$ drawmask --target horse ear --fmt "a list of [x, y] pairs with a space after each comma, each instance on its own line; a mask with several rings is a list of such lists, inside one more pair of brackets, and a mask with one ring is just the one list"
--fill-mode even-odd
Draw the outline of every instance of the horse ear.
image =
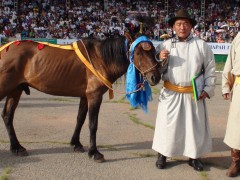
[[133, 40], [129, 32], [125, 32], [124, 34], [127, 39], [128, 39], [130, 45], [133, 41]]

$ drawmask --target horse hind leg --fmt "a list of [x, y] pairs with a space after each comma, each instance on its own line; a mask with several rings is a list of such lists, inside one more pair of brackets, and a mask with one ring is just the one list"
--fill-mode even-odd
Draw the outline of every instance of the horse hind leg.
[[19, 102], [23, 89], [20, 86], [10, 93], [7, 97], [6, 100], [2, 113], [2, 117], [4, 122], [9, 136], [10, 142], [10, 151], [16, 155], [24, 156], [28, 155], [28, 154], [25, 148], [22, 146], [21, 145], [18, 140], [14, 129], [13, 122], [14, 114]]
[[77, 152], [85, 152], [85, 151], [81, 143], [80, 142], [80, 133], [83, 125], [85, 121], [88, 110], [88, 105], [87, 98], [85, 97], [83, 98], [81, 98], [79, 106], [78, 114], [77, 118], [77, 122], [71, 141], [71, 145], [75, 146], [74, 147], [74, 151]]

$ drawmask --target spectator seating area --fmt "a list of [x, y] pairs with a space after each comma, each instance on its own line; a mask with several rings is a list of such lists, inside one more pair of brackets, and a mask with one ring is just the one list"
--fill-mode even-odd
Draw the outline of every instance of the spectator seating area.
[[239, 29], [239, 23], [240, 19], [239, 8], [240, 4], [238, 0], [218, 1], [220, 0], [205, 0], [205, 20], [201, 15], [201, 0], [198, 0], [190, 2], [186, 0], [168, 0], [168, 11], [165, 10], [165, 1], [158, 0], [154, 1], [134, 0], [109, 0], [104, 5], [103, 1], [89, 0], [71, 0], [69, 7], [64, 0], [26, 0], [18, 1], [18, 7], [16, 10], [13, 0], [0, 0], [0, 37], [16, 37], [17, 33], [24, 37], [36, 38], [79, 39], [85, 37], [95, 37], [102, 39], [120, 34], [120, 35], [127, 31], [142, 27], [143, 33], [147, 34], [151, 39], [158, 40], [163, 40], [159, 37], [164, 34], [172, 35], [172, 30], [168, 27], [167, 22], [177, 9], [186, 8], [189, 12], [198, 22], [193, 31], [195, 35], [209, 42], [232, 42]]

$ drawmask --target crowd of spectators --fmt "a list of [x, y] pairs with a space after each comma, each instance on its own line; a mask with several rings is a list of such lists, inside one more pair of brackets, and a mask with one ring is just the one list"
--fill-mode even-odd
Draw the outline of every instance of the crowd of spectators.
[[[201, 0], [192, 1], [184, 0], [168, 0], [168, 9], [167, 11], [165, 1], [157, 0], [148, 1], [140, 0], [113, 0], [105, 1], [87, 0], [69, 0], [70, 4], [66, 3], [66, 0], [28, 0], [18, 1], [18, 9], [14, 3], [14, 0], [0, 0], [0, 37], [16, 37], [17, 33], [24, 37], [36, 38], [79, 39], [85, 37], [96, 37], [100, 39], [117, 35], [122, 34], [126, 31], [130, 31], [138, 27], [142, 27], [143, 33], [147, 34], [152, 39], [157, 40], [161, 40], [160, 36], [164, 34], [173, 35], [172, 29], [168, 27], [167, 22], [177, 9], [183, 8], [187, 9], [192, 16], [196, 19], [198, 23], [193, 30], [195, 35], [209, 42], [231, 42], [239, 30], [240, 17], [239, 10], [240, 5], [238, 0], [218, 1], [220, 0], [205, 0], [205, 19], [201, 15]], [[144, 17], [149, 17], [144, 23]]]

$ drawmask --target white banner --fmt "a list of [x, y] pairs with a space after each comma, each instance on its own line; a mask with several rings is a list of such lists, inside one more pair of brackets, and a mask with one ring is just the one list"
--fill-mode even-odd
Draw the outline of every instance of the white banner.
[[60, 44], [65, 45], [70, 44], [78, 40], [76, 39], [57, 39], [57, 44]]
[[[209, 45], [212, 50], [214, 54], [218, 54], [227, 55], [230, 49], [231, 44], [229, 43], [212, 43], [208, 42], [207, 44]], [[78, 40], [76, 39], [57, 39], [57, 44], [70, 44]], [[156, 47], [161, 43], [164, 41], [155, 41], [153, 40], [152, 42], [155, 47]]]
[[208, 43], [208, 44], [211, 48], [214, 54], [223, 54], [227, 55], [229, 52], [231, 45], [230, 43]]
[[[231, 44], [229, 43], [213, 43], [207, 42], [207, 43], [210, 47], [212, 50], [214, 54], [219, 54], [228, 55], [228, 53], [230, 49]], [[164, 41], [152, 41], [154, 46], [157, 47], [157, 45], [158, 45]]]

